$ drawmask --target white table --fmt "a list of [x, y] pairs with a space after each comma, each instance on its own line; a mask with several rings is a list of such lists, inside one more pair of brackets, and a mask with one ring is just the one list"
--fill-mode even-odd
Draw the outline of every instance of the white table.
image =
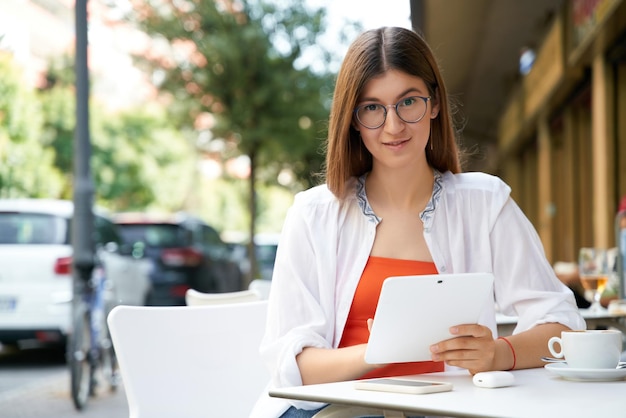
[[[619, 329], [626, 336], [626, 327], [623, 322], [626, 318], [626, 312], [623, 311], [615, 313], [611, 313], [607, 310], [597, 313], [589, 311], [589, 309], [580, 309], [580, 311], [587, 324], [587, 329], [594, 329], [599, 326]], [[498, 333], [499, 336], [506, 336], [511, 335], [517, 323], [517, 317], [513, 316], [508, 316], [497, 313], [496, 318]]]
[[515, 381], [514, 386], [492, 389], [473, 386], [471, 375], [466, 371], [462, 370], [411, 376], [413, 379], [451, 382], [454, 386], [451, 392], [417, 395], [368, 391], [354, 389], [352, 381], [284, 388], [270, 390], [270, 396], [343, 405], [378, 408], [393, 411], [402, 411], [407, 415], [439, 415], [455, 417], [540, 418], [544, 417], [557, 418], [563, 417], [574, 418], [599, 418], [626, 417], [626, 381], [606, 382], [578, 382], [565, 380], [542, 368], [514, 371]]

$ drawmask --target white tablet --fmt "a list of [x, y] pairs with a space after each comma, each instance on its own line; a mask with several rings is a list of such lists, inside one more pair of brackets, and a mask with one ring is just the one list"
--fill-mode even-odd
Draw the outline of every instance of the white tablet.
[[444, 274], [389, 277], [383, 283], [366, 351], [365, 362], [372, 364], [381, 364], [405, 362], [426, 361], [431, 360], [430, 345], [453, 337], [449, 332], [449, 328], [455, 325], [477, 323], [482, 313], [493, 301], [493, 275], [489, 273], [461, 273], [459, 274]]

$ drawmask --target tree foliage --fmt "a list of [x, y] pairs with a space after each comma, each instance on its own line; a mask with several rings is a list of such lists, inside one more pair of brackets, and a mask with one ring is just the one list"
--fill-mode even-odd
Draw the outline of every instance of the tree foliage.
[[10, 54], [0, 54], [0, 197], [42, 197], [59, 194], [62, 182], [61, 173], [54, 167], [54, 152], [42, 144], [41, 137], [43, 122], [41, 109], [34, 90], [27, 87], [22, 77], [23, 71], [15, 65]]
[[[279, 171], [288, 168], [303, 181], [305, 187], [311, 184], [313, 173], [320, 170], [323, 158], [320, 152], [334, 76], [327, 72], [315, 72], [302, 64], [303, 52], [316, 44], [318, 36], [325, 30], [324, 10], [309, 10], [302, 1], [292, 0], [270, 3], [260, 0], [221, 1], [187, 0], [145, 0], [133, 2], [134, 11], [130, 17], [138, 27], [153, 39], [152, 49], [141, 56], [140, 61], [155, 75], [160, 91], [168, 96], [170, 110], [182, 128], [210, 131], [209, 138], [218, 138], [230, 145], [226, 149], [247, 155], [250, 161], [249, 194], [250, 236], [254, 235], [258, 206], [256, 202], [257, 178], [275, 183]], [[257, 167], [261, 167], [263, 176], [257, 177]], [[255, 252], [250, 251], [253, 266]], [[200, 148], [207, 144], [197, 143]]]
[[75, 121], [75, 103], [76, 97], [73, 85], [73, 79], [69, 74], [72, 70], [69, 61], [64, 69], [54, 65], [50, 67], [47, 79], [47, 85], [39, 92], [38, 97], [41, 107], [43, 122], [41, 137], [42, 146], [54, 151], [54, 164], [61, 173], [65, 173], [59, 196], [49, 196], [67, 199], [72, 199], [73, 146]]
[[[152, 47], [141, 59], [158, 85], [164, 100], [121, 112], [111, 113], [94, 98], [90, 101], [92, 170], [98, 203], [115, 210], [188, 210], [194, 201], [201, 205], [199, 212], [211, 215], [213, 223], [240, 227], [243, 218], [251, 223], [258, 219], [274, 228], [282, 213], [266, 195], [276, 199], [275, 186], [279, 172], [292, 173], [291, 193], [315, 183], [313, 174], [319, 172], [323, 159], [321, 151], [334, 77], [327, 69], [332, 55], [317, 44], [318, 35], [324, 31], [324, 11], [307, 10], [301, 1], [287, 0], [271, 4], [261, 0], [230, 1], [178, 0], [135, 1], [132, 18], [153, 40]], [[22, 71], [13, 64], [10, 54], [0, 56], [0, 197], [17, 196], [72, 198], [72, 188], [75, 100], [73, 56], [55, 57], [46, 75], [47, 85], [37, 93], [21, 80]], [[237, 179], [225, 175], [220, 181], [198, 178], [198, 168], [204, 161], [203, 154], [214, 153], [217, 143], [225, 144], [221, 151], [224, 159], [244, 154], [251, 158], [252, 174], [247, 188]], [[316, 50], [316, 72], [309, 68], [311, 48]], [[235, 215], [245, 204], [249, 209], [244, 217]], [[159, 106], [165, 103], [167, 113]]]
[[324, 10], [307, 10], [302, 1], [289, 1], [273, 4], [260, 1], [218, 2], [190, 0], [186, 1], [135, 1], [132, 19], [155, 40], [151, 51], [141, 57], [141, 61], [160, 79], [159, 90], [169, 95], [170, 109], [181, 126], [197, 128], [197, 121], [204, 114], [210, 114], [214, 122], [209, 128], [213, 136], [235, 144], [228, 148], [250, 156], [252, 163], [265, 167], [272, 166], [273, 181], [278, 170], [288, 166], [309, 185], [311, 171], [319, 171], [322, 160], [320, 152], [321, 139], [325, 136], [325, 125], [334, 77], [328, 73], [317, 73], [298, 64], [304, 51], [316, 44], [318, 35], [324, 30]]
[[[73, 199], [73, 186], [75, 107], [76, 98], [70, 57], [61, 57], [49, 67], [46, 86], [37, 91], [29, 87], [20, 75], [24, 72], [16, 66], [10, 54], [0, 54], [0, 198], [13, 197], [41, 197]], [[193, 194], [191, 180], [194, 170], [195, 152], [188, 139], [169, 122], [163, 110], [157, 106], [147, 106], [116, 113], [109, 112], [93, 98], [90, 105], [91, 155], [91, 169], [96, 190], [95, 197], [99, 204], [114, 210], [144, 210], [152, 208], [164, 211], [176, 211], [182, 209], [189, 194]]]
[[171, 126], [160, 109], [147, 109], [121, 113], [112, 118], [105, 114], [97, 113], [92, 116], [92, 148], [93, 152], [92, 167], [98, 198], [107, 203], [110, 208], [118, 211], [143, 210], [153, 207], [160, 210], [175, 211], [182, 209], [186, 197], [190, 190], [193, 171], [194, 152], [184, 137]]

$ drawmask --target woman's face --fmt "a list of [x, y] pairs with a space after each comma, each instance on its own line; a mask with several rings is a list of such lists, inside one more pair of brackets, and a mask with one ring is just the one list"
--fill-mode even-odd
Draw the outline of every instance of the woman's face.
[[[384, 123], [379, 127], [372, 129], [365, 127], [358, 121], [357, 116], [353, 117], [353, 127], [360, 133], [363, 143], [373, 157], [373, 166], [382, 165], [391, 168], [399, 168], [420, 162], [426, 163], [425, 151], [430, 135], [430, 120], [438, 116], [439, 106], [435, 97], [425, 102], [418, 97], [414, 100], [410, 98], [418, 96], [425, 97], [431, 96], [423, 80], [419, 77], [412, 76], [398, 70], [389, 70], [381, 75], [370, 80], [365, 86], [357, 102], [357, 107], [365, 106], [359, 113], [363, 122], [378, 120], [371, 114], [376, 112], [381, 113], [380, 105], [386, 106], [387, 114]], [[417, 118], [425, 106], [424, 116], [417, 122], [409, 123], [400, 118], [396, 112], [395, 105], [405, 120], [413, 120]], [[374, 126], [378, 123], [369, 123], [368, 126]]]

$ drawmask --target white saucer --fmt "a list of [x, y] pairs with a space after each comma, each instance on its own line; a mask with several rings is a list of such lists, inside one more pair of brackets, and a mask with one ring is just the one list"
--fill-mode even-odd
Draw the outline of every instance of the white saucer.
[[626, 368], [614, 369], [588, 369], [572, 368], [563, 363], [551, 363], [546, 365], [543, 367], [567, 380], [578, 381], [586, 381], [590, 382], [597, 381], [614, 381], [623, 380], [626, 376]]

